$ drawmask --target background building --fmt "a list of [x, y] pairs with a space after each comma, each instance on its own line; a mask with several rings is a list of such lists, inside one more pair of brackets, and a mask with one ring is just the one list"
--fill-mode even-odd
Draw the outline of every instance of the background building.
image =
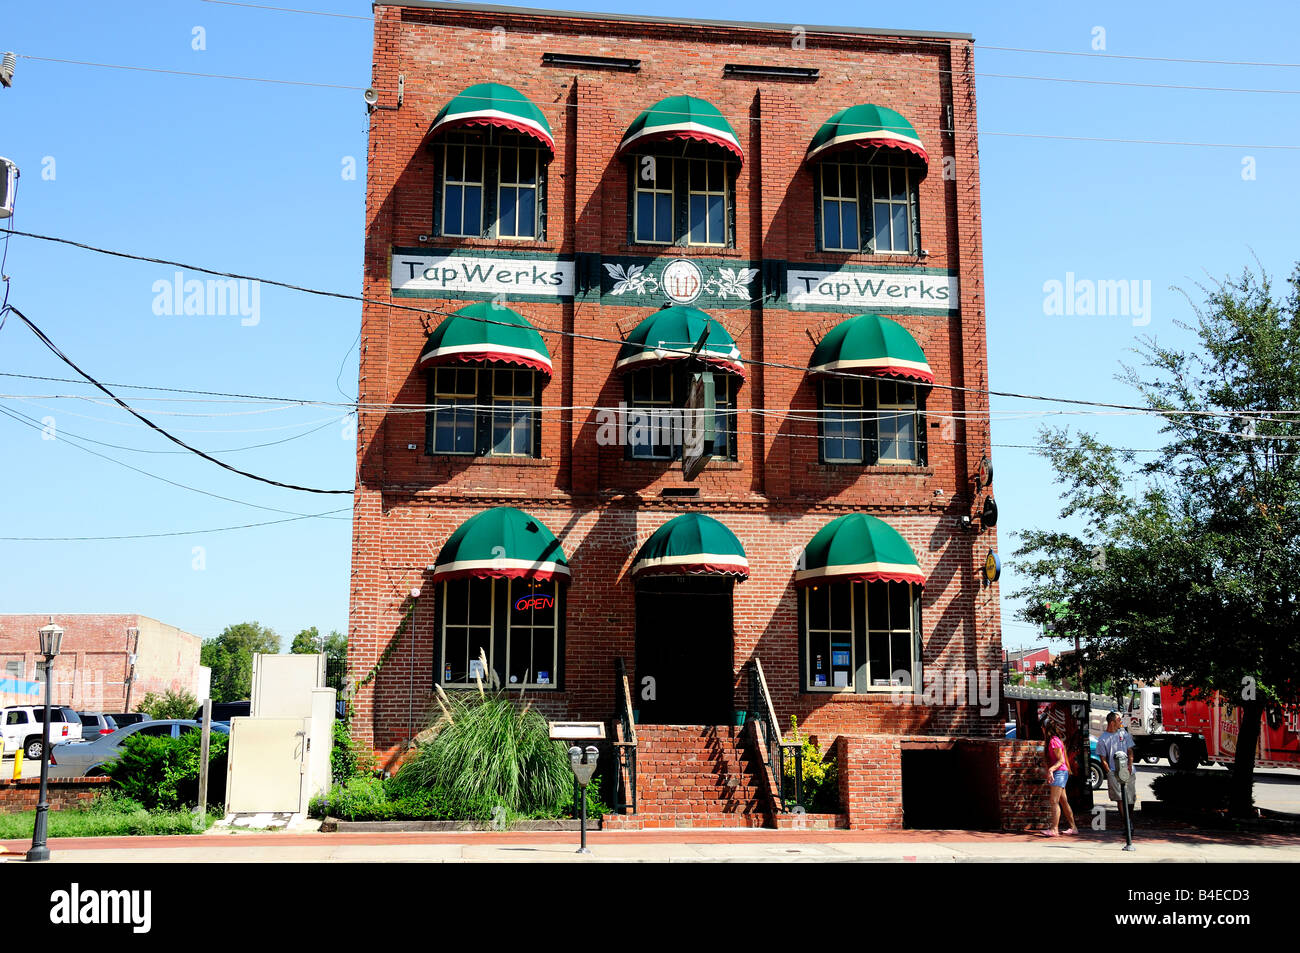
[[[377, 750], [396, 757], [424, 724], [434, 686], [471, 688], [481, 650], [504, 683], [528, 688], [534, 704], [557, 716], [609, 720], [617, 714], [615, 667], [623, 661], [642, 725], [733, 726], [749, 707], [752, 660], [761, 660], [777, 717], [841, 752], [843, 775], [888, 785], [880, 799], [849, 788], [853, 826], [901, 824], [901, 778], [947, 766], [949, 782], [976, 775], [995, 804], [999, 754], [961, 755], [954, 739], [1000, 738], [997, 710], [972, 697], [1001, 683], [998, 587], [980, 575], [996, 541], [990, 501], [979, 174], [971, 36], [549, 12], [416, 1], [376, 5], [360, 387], [361, 403], [348, 656], [361, 690], [354, 731]], [[715, 404], [713, 457], [695, 481], [683, 476], [681, 437], [642, 427], [681, 410], [708, 370]]]
[[[64, 629], [61, 654], [54, 660], [52, 679], [52, 703], [86, 711], [113, 712], [133, 710], [148, 693], [187, 690], [200, 699], [206, 692], [200, 660], [201, 637], [146, 616], [132, 614], [0, 614], [0, 672], [7, 678], [40, 680], [44, 658], [40, 655], [38, 630], [52, 620]], [[4, 697], [4, 704], [33, 704], [31, 696]], [[36, 701], [43, 704], [43, 691]]]

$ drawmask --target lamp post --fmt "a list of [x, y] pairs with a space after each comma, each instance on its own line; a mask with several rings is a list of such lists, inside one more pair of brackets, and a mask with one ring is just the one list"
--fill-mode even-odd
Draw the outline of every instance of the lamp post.
[[50, 731], [52, 680], [52, 661], [60, 652], [64, 630], [53, 623], [52, 618], [50, 623], [39, 630], [40, 652], [45, 658], [45, 699], [42, 738], [42, 747], [39, 798], [36, 813], [32, 845], [26, 856], [26, 861], [49, 861], [50, 854], [47, 844], [48, 803], [47, 799], [48, 769], [50, 750]]
[[580, 847], [577, 854], [591, 854], [586, 845], [586, 836], [587, 806], [585, 793], [597, 766], [599, 751], [595, 746], [588, 745], [585, 749], [575, 745], [568, 749], [570, 764], [579, 788], [579, 796], [581, 800], [580, 827]]

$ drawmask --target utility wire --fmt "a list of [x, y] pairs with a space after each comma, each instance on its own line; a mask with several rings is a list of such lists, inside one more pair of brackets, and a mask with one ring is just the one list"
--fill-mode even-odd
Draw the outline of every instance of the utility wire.
[[6, 311], [11, 312], [21, 319], [46, 347], [67, 365], [108, 396], [123, 409], [175, 444], [222, 468], [253, 480], [282, 488], [327, 495], [351, 495], [354, 490], [326, 490], [276, 481], [235, 467], [183, 441], [141, 414], [77, 365], [20, 310], [12, 305], [7, 305]]
[[97, 541], [111, 541], [171, 537], [191, 535], [204, 535], [287, 523], [319, 516], [328, 516], [348, 512], [347, 507], [324, 513], [305, 516], [290, 517], [285, 519], [207, 529], [165, 532], [160, 533], [102, 536], [73, 536], [51, 537], [15, 536], [0, 537], [0, 541], [50, 542]]
[[247, 76], [231, 74], [219, 74], [130, 65], [116, 64], [37, 56], [29, 54], [15, 54], [18, 58], [51, 63], [120, 70], [175, 75], [189, 77], [222, 79], [267, 84], [358, 91], [364, 90], [365, 87], [347, 85]]

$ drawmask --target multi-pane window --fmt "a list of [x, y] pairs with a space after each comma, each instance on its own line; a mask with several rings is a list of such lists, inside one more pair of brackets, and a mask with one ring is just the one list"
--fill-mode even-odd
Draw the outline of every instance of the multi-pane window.
[[924, 428], [924, 408], [918, 386], [912, 383], [885, 378], [828, 377], [821, 382], [821, 458], [823, 463], [925, 465]]
[[484, 165], [483, 158], [484, 147], [480, 144], [464, 142], [448, 142], [444, 147], [442, 211], [442, 235], [479, 237], [483, 230]]
[[820, 224], [818, 235], [820, 250], [827, 251], [915, 254], [919, 246], [917, 196], [920, 171], [912, 167], [871, 164], [859, 161], [838, 161], [822, 160], [814, 175], [818, 190], [818, 209]]
[[874, 689], [918, 685], [919, 640], [916, 636], [914, 592], [912, 584], [896, 582], [869, 582], [866, 589], [867, 639], [869, 686]]
[[467, 578], [444, 581], [439, 594], [440, 664], [438, 683], [451, 687], [473, 687], [478, 680], [489, 684], [493, 671], [506, 687], [552, 688], [558, 686], [558, 666], [563, 613], [562, 592], [554, 582], [537, 582], [520, 579]]
[[516, 456], [535, 457], [539, 451], [540, 411], [537, 401], [537, 372], [528, 369], [456, 366], [435, 368], [430, 375], [430, 410], [427, 423], [426, 452], [437, 455]]
[[697, 154], [684, 156], [644, 155], [634, 157], [632, 164], [634, 188], [632, 207], [632, 238], [635, 243], [726, 247], [734, 244], [734, 161]]
[[805, 650], [807, 662], [807, 688], [811, 690], [844, 690], [852, 687], [854, 680], [854, 651], [853, 600], [858, 583], [838, 583], [805, 588], [803, 592], [805, 603]]
[[919, 588], [907, 582], [832, 582], [806, 587], [801, 594], [800, 618], [802, 630], [801, 659], [804, 691], [835, 691], [862, 693], [918, 686], [921, 670]]
[[[655, 460], [671, 460], [680, 458], [686, 422], [684, 408], [691, 375], [685, 370], [666, 365], [636, 370], [627, 376], [627, 399], [628, 403], [627, 436], [628, 456], [632, 459]], [[739, 381], [734, 375], [714, 372], [715, 401], [713, 458], [737, 460], [736, 429], [737, 422], [736, 399]]]
[[548, 153], [529, 138], [493, 130], [485, 133], [448, 133], [436, 147], [439, 159], [440, 177], [435, 220], [441, 236], [536, 240], [544, 237], [545, 184]]

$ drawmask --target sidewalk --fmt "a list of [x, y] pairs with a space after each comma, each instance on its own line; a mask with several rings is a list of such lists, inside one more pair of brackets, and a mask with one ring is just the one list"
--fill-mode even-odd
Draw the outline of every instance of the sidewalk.
[[[1300, 862], [1300, 838], [1286, 836], [1164, 832], [1135, 840], [1136, 852], [1124, 852], [1122, 836], [1111, 833], [1052, 838], [1016, 833], [931, 832], [767, 831], [705, 831], [595, 832], [589, 835], [590, 856], [576, 855], [577, 835], [502, 832], [357, 834], [273, 833], [155, 837], [52, 839], [50, 845], [54, 863], [162, 863], [395, 862], [399, 863], [522, 862], [913, 862], [936, 863], [993, 862], [1129, 862]], [[29, 843], [9, 840], [2, 845], [16, 854], [0, 854], [0, 861], [20, 861]]]

